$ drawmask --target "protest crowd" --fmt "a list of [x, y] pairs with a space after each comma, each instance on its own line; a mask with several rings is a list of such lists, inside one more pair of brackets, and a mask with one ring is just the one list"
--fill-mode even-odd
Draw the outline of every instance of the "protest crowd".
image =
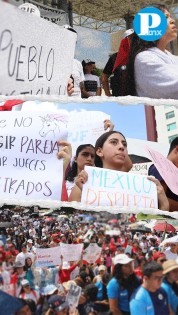
[[[104, 212], [97, 213], [82, 211], [71, 208], [66, 208], [50, 211], [17, 207], [13, 209], [3, 206], [0, 216], [0, 315], [138, 315], [178, 315], [178, 235], [175, 228], [169, 229], [166, 221], [162, 230], [152, 227], [148, 229], [132, 228], [131, 223], [137, 223], [137, 217], [133, 214], [125, 216], [122, 221], [122, 215], [115, 215]], [[178, 98], [177, 65], [177, 58], [170, 53], [164, 54], [164, 50], [177, 35], [175, 23], [167, 9], [161, 8], [168, 18], [168, 30], [165, 37], [156, 42], [151, 42], [147, 45], [130, 29], [125, 32], [118, 51], [107, 63], [101, 78], [106, 96], [118, 96], [133, 95], [157, 98]], [[58, 158], [63, 158], [63, 179], [61, 201], [81, 202], [83, 188], [88, 179], [88, 174], [84, 167], [95, 167], [128, 173], [132, 167], [132, 162], [128, 153], [126, 137], [120, 132], [115, 130], [111, 120], [104, 120], [103, 134], [97, 139], [95, 146], [88, 144], [79, 145], [71, 163], [72, 153], [72, 145], [65, 141], [61, 141], [57, 144], [63, 148], [58, 153]], [[101, 87], [100, 80], [96, 73], [95, 62], [85, 58], [82, 63], [74, 58], [71, 77], [68, 82], [68, 95], [86, 98], [101, 95]], [[148, 180], [154, 183], [157, 194], [158, 209], [172, 212], [178, 210], [178, 197], [169, 188], [161, 175], [153, 164], [149, 174]], [[178, 168], [178, 136], [171, 143], [167, 158]], [[14, 105], [23, 101], [10, 100], [1, 105], [0, 110], [10, 111]], [[72, 29], [67, 27], [70, 31], [76, 32]], [[108, 83], [111, 76], [111, 85]]]
[[[0, 297], [1, 305], [0, 314], [34, 314], [38, 315], [51, 314], [138, 314], [138, 307], [143, 307], [143, 301], [134, 298], [134, 294], [139, 294], [140, 289], [150, 293], [151, 306], [166, 314], [177, 314], [178, 306], [178, 242], [169, 242], [169, 238], [177, 237], [177, 232], [159, 232], [154, 230], [147, 232], [132, 229], [129, 225], [137, 220], [135, 215], [128, 216], [127, 222], [109, 213], [87, 213], [76, 210], [67, 215], [61, 215], [63, 209], [54, 211], [48, 214], [41, 210], [35, 213], [28, 209], [19, 208], [18, 213], [6, 208], [1, 213], [1, 227], [9, 222], [9, 227], [1, 228], [0, 243], [0, 280], [1, 286]], [[148, 276], [148, 269], [155, 277]], [[54, 266], [53, 255], [57, 260]], [[166, 242], [162, 241], [166, 235]], [[144, 285], [149, 282], [148, 288]], [[17, 307], [13, 313], [13, 308]]]

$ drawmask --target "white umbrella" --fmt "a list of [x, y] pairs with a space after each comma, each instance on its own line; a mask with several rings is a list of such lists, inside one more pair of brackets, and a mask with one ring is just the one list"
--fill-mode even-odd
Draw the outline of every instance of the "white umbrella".
[[178, 235], [176, 235], [170, 238], [165, 239], [160, 245], [161, 246], [165, 244], [172, 243], [178, 243]]

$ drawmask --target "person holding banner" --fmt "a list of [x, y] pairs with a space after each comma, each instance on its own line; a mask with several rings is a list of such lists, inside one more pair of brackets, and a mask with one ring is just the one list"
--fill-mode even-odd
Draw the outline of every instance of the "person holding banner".
[[[132, 166], [132, 163], [128, 155], [127, 143], [126, 139], [122, 133], [117, 131], [108, 131], [100, 136], [97, 140], [95, 146], [95, 166], [97, 167], [126, 172], [130, 170]], [[83, 185], [87, 180], [88, 178], [86, 171], [82, 170], [77, 176], [75, 181], [75, 185], [70, 194], [69, 201], [76, 201], [81, 202], [81, 196]], [[163, 188], [159, 181], [153, 177], [149, 175], [148, 179], [155, 183], [156, 185], [158, 196], [159, 209], [169, 211], [169, 203]]]
[[[77, 175], [84, 169], [85, 165], [95, 166], [94, 165], [94, 161], [95, 153], [93, 145], [89, 144], [82, 144], [77, 148], [75, 156], [71, 166], [68, 170], [65, 177], [67, 190], [69, 195], [75, 184], [74, 182]], [[110, 129], [108, 130], [113, 130], [114, 126], [114, 125], [110, 120], [106, 119], [105, 121], [104, 119], [104, 130]]]

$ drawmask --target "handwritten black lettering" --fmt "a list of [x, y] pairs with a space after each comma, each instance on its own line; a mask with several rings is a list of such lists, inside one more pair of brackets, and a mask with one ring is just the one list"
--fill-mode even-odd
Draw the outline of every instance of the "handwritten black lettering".
[[4, 156], [0, 158], [0, 166], [4, 166], [2, 167], [7, 166], [7, 162], [6, 164], [7, 160], [7, 158], [8, 157]]
[[16, 80], [17, 81], [26, 81], [24, 79], [20, 78], [19, 79], [20, 64], [23, 64], [24, 62], [25, 61], [21, 60], [21, 50], [25, 48], [26, 48], [26, 46], [20, 45], [19, 50], [18, 58], [17, 65]]
[[12, 164], [14, 168], [15, 167], [26, 168], [30, 170], [31, 171], [39, 171], [37, 170], [44, 171], [46, 168], [46, 164], [45, 166], [46, 161], [44, 160], [41, 161], [41, 160], [32, 159], [32, 160], [28, 158], [27, 159], [23, 158], [15, 158], [15, 162]]
[[3, 128], [7, 126], [6, 124], [6, 120], [0, 120], [0, 128]]
[[1, 140], [0, 141], [0, 148], [7, 149], [12, 149], [13, 146], [14, 148], [14, 144], [13, 144], [16, 138], [17, 137], [9, 136], [0, 136], [0, 139], [3, 139]]
[[18, 126], [19, 127], [24, 126], [22, 127], [27, 127], [31, 126], [32, 122], [32, 118], [31, 117], [27, 117], [23, 118], [23, 117], [21, 118], [16, 118], [14, 122], [14, 127]]

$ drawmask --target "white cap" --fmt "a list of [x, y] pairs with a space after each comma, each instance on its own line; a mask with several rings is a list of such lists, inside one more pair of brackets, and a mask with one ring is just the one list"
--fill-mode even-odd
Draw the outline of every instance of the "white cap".
[[125, 38], [133, 34], [134, 33], [134, 29], [129, 29], [125, 31], [123, 35], [123, 38]]
[[24, 286], [30, 285], [29, 281], [27, 279], [23, 279], [21, 282], [21, 285]]
[[69, 263], [64, 261], [62, 267], [62, 269], [68, 269], [70, 267]]
[[105, 271], [106, 270], [106, 266], [105, 265], [101, 265], [98, 267], [98, 271]]
[[125, 254], [120, 254], [116, 255], [113, 259], [113, 261], [114, 265], [119, 264], [127, 264], [132, 261], [134, 260], [130, 258]]
[[33, 244], [33, 242], [30, 238], [29, 240], [28, 238], [27, 243], [29, 243]]

